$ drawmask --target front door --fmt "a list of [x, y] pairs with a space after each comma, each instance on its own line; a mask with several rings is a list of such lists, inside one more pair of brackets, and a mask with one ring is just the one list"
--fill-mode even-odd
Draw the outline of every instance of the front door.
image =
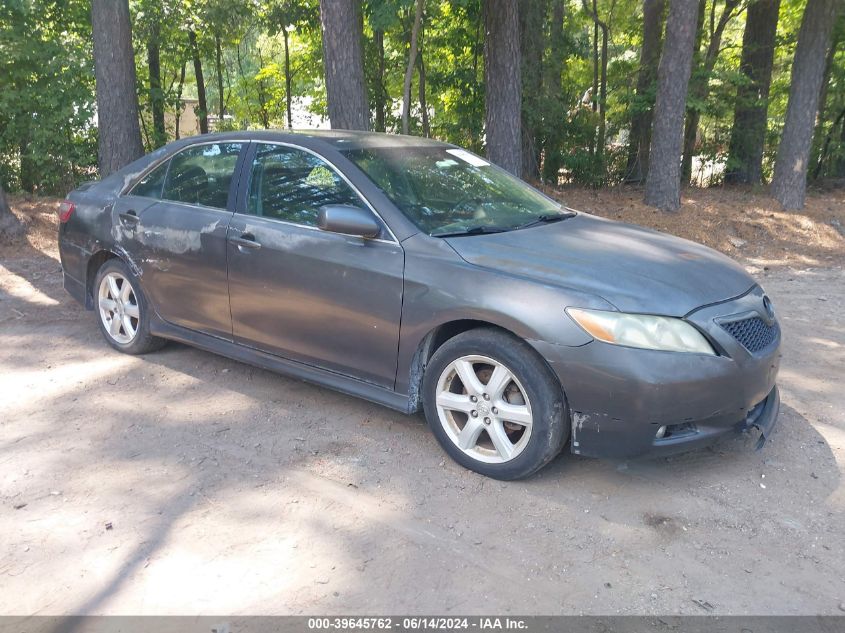
[[240, 152], [245, 146], [240, 143], [206, 143], [186, 148], [150, 173], [114, 205], [115, 225], [122, 234], [117, 243], [126, 249], [138, 271], [144, 291], [160, 316], [171, 323], [231, 340], [232, 335], [228, 293], [226, 237], [235, 199], [233, 180]]
[[284, 145], [255, 144], [251, 164], [245, 167], [248, 178], [247, 188], [229, 225], [229, 292], [235, 341], [287, 358], [392, 388], [395, 379], [402, 298], [404, 258], [403, 250], [384, 227], [380, 238], [368, 239], [325, 232], [316, 227], [318, 209], [325, 204], [348, 204], [367, 208], [367, 204], [338, 172], [320, 157], [303, 149]]

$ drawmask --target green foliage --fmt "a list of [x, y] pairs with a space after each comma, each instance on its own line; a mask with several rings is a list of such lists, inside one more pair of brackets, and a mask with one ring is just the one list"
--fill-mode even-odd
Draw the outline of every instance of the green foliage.
[[85, 0], [4, 0], [0, 5], [0, 184], [6, 189], [21, 189], [61, 195], [81, 180], [91, 177], [96, 164], [96, 129], [93, 123], [95, 104], [89, 9]]
[[[175, 136], [175, 116], [188, 117], [182, 100], [198, 96], [187, 33], [195, 32], [206, 85], [209, 114], [217, 115], [222, 97], [224, 119], [211, 118], [214, 130], [287, 126], [289, 102], [294, 126], [325, 125], [326, 103], [318, 0], [130, 0], [142, 127], [146, 147], [150, 149]], [[0, 5], [0, 185], [57, 194], [96, 174], [96, 104], [88, 0], [4, 0]], [[596, 14], [609, 28], [604, 147], [596, 147], [601, 119], [593, 104], [593, 19], [580, 0], [566, 0], [561, 39], [552, 43], [553, 0], [537, 0], [543, 4], [542, 28], [530, 35], [539, 39], [542, 67], [532, 70], [535, 85], [524, 85], [527, 114], [541, 151], [541, 176], [544, 180], [601, 186], [621, 181], [625, 173], [625, 155], [632, 114], [651, 107], [655, 94], [635, 94], [642, 34], [641, 0], [596, 0]], [[483, 60], [484, 35], [480, 0], [427, 0], [411, 94], [411, 129], [413, 134], [425, 134], [483, 152], [485, 95]], [[383, 102], [385, 128], [389, 132], [399, 131], [404, 72], [407, 66], [415, 0], [363, 0], [365, 74], [373, 117]], [[714, 163], [713, 182], [718, 180], [731, 130], [737, 87], [747, 80], [738, 68], [745, 14], [741, 9], [727, 26], [705, 98], [691, 97], [688, 104], [701, 114], [697, 158]], [[845, 108], [845, 50], [838, 51], [830, 68], [827, 101], [817, 128], [811, 170], [823, 177], [845, 173], [845, 122], [838, 116]], [[769, 111], [766, 153], [767, 171], [776, 151], [788, 97], [792, 56], [806, 0], [782, 0]], [[159, 53], [162, 85], [151, 86], [148, 47], [154, 43]], [[164, 102], [167, 138], [155, 137], [152, 103]], [[720, 13], [726, 0], [707, 0], [701, 50], [708, 45], [710, 11]], [[426, 129], [420, 97], [420, 67], [425, 69]], [[845, 17], [838, 27], [840, 42], [845, 42]]]
[[461, 2], [443, 3], [428, 3], [426, 18], [426, 34], [423, 51], [427, 66], [427, 82], [430, 94], [428, 101], [433, 114], [432, 135], [476, 151], [482, 150], [484, 105], [483, 66], [483, 30], [480, 5], [476, 2], [465, 0]]

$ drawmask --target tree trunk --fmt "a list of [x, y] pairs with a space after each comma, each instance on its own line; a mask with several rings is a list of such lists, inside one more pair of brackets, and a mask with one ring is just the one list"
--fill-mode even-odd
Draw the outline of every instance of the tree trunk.
[[[241, 53], [241, 43], [239, 40], [236, 44], [236, 57], [238, 70], [240, 79], [239, 83], [243, 86], [246, 75], [244, 71], [243, 63]], [[259, 115], [255, 114], [252, 105], [252, 100], [247, 93], [246, 88], [242, 88], [242, 93], [248, 113], [248, 121], [251, 122]], [[261, 82], [257, 81], [259, 98], [261, 97]]]
[[830, 144], [834, 136], [838, 129], [840, 124], [845, 123], [845, 109], [843, 109], [835, 119], [825, 139], [821, 148], [818, 160], [813, 176], [814, 179], [819, 178], [828, 154]]
[[19, 143], [20, 171], [20, 181], [22, 190], [29, 193], [34, 193], [37, 186], [36, 177], [36, 169], [33, 157], [29, 150], [30, 142], [30, 135], [29, 122], [25, 122], [25, 128], [21, 133], [22, 138]]
[[798, 41], [792, 67], [791, 84], [785, 123], [777, 155], [771, 192], [786, 210], [795, 210], [804, 208], [808, 163], [824, 67], [825, 58], [836, 16], [841, 8], [841, 0], [808, 0], [798, 37]]
[[423, 24], [420, 29], [418, 40], [417, 71], [418, 71], [418, 94], [421, 117], [422, 128], [424, 137], [429, 138], [431, 135], [429, 114], [427, 104], [426, 69], [424, 58], [424, 37], [425, 25]]
[[841, 37], [845, 33], [845, 29], [841, 29], [837, 32], [835, 28], [832, 42], [831, 41], [825, 61], [822, 83], [818, 103], [818, 120], [817, 122], [820, 126], [824, 121], [827, 105], [828, 90], [830, 85], [831, 74], [834, 66], [834, 61], [839, 45]]
[[645, 203], [666, 211], [676, 211], [680, 206], [680, 166], [685, 105], [691, 70], [696, 31], [696, 23], [699, 4], [697, 0], [671, 0], [666, 29], [666, 36], [658, 70], [658, 84], [645, 193]]
[[181, 114], [184, 107], [182, 101], [183, 90], [186, 72], [186, 68], [187, 62], [183, 60], [180, 71], [180, 75], [177, 92], [176, 110], [175, 117], [175, 139], [179, 140], [181, 135], [180, 132], [180, 126]]
[[[598, 95], [599, 73], [599, 26], [598, 22], [594, 17], [593, 40], [593, 58], [592, 62], [593, 66], [593, 78], [591, 99], [593, 112], [598, 112]], [[597, 0], [592, 0], [592, 10], [593, 16], [597, 16]], [[585, 2], [585, 10], [587, 6]]]
[[225, 100], [223, 79], [222, 56], [222, 48], [221, 39], [219, 34], [215, 34], [215, 51], [216, 55], [215, 59], [218, 93], [218, 121], [222, 123], [225, 111]]
[[290, 63], [289, 34], [286, 27], [282, 26], [282, 30], [284, 47], [284, 64], [285, 82], [286, 104], [286, 109], [287, 125], [288, 129], [292, 129], [292, 79]]
[[546, 9], [545, 0], [532, 0], [531, 2], [521, 3], [519, 7], [522, 89], [522, 172], [522, 178], [538, 180], [540, 175], [540, 153], [541, 141], [538, 134], [542, 124], [543, 53], [545, 46], [543, 35], [543, 25]]
[[632, 113], [626, 172], [626, 182], [635, 184], [643, 181], [647, 172], [653, 110], [654, 104], [654, 89], [657, 76], [657, 70], [662, 44], [662, 27], [666, 4], [666, 0], [643, 0], [643, 44], [641, 49], [640, 64], [636, 87], [636, 97], [632, 106]]
[[563, 68], [563, 62], [565, 50], [564, 24], [565, 10], [565, 0], [552, 0], [551, 19], [549, 34], [550, 60], [546, 69], [547, 75], [546, 86], [550, 95], [560, 98], [561, 90], [561, 75]]
[[150, 138], [145, 119], [142, 115], [140, 121], [142, 136], [142, 146], [146, 148], [147, 147], [152, 147], [152, 139]]
[[[696, 144], [701, 114], [701, 108], [699, 104], [705, 101], [709, 95], [709, 81], [719, 55], [723, 33], [735, 10], [739, 4], [740, 0], [726, 0], [718, 22], [712, 29], [711, 36], [699, 73], [692, 81], [690, 92], [697, 104], [687, 110], [687, 116], [685, 124], [683, 156], [681, 170], [682, 183], [690, 184], [692, 176], [692, 160], [696, 150]], [[711, 12], [711, 25], [714, 19], [715, 8], [715, 3]]]
[[0, 238], [12, 238], [17, 237], [23, 233], [23, 225], [17, 217], [13, 213], [7, 201], [2, 185], [0, 185]]
[[421, 113], [423, 136], [427, 138], [431, 136], [429, 115], [427, 106], [426, 85], [426, 69], [422, 51], [421, 49], [417, 59], [418, 67], [418, 76], [419, 80], [418, 89], [419, 102]]
[[[270, 117], [267, 108], [267, 98], [265, 92], [264, 80], [257, 80], [257, 93], [259, 104], [259, 116], [264, 129], [269, 129], [270, 125]], [[263, 58], [259, 47], [257, 53], [260, 68], [264, 67]]]
[[4, 222], [6, 218], [13, 215], [11, 210], [9, 206], [1, 183], [0, 186], [0, 223]]
[[562, 129], [565, 118], [565, 104], [563, 99], [561, 78], [565, 54], [565, 41], [563, 29], [563, 24], [565, 13], [565, 0], [552, 0], [551, 21], [549, 32], [549, 46], [550, 54], [545, 69], [545, 88], [549, 103], [543, 132], [543, 174], [545, 178], [551, 180], [553, 185], [557, 185], [561, 166], [561, 149]]
[[[598, 22], [602, 34], [601, 51], [601, 71], [599, 93], [599, 127], [596, 145], [596, 152], [598, 157], [603, 159], [605, 146], [606, 128], [606, 108], [607, 86], [608, 46], [609, 28], [604, 22]], [[603, 164], [600, 160], [600, 167], [603, 172]], [[602, 180], [604, 180], [604, 175], [602, 172]]]
[[189, 38], [193, 61], [198, 97], [198, 102], [197, 115], [199, 119], [200, 129], [200, 134], [206, 134], [209, 132], [208, 119], [208, 111], [204, 78], [201, 58], [199, 52], [196, 35], [194, 31], [189, 31]]
[[166, 143], [165, 118], [165, 103], [161, 80], [160, 45], [160, 25], [155, 21], [151, 26], [151, 30], [147, 47], [147, 55], [149, 78], [149, 105], [152, 116], [153, 128], [153, 135], [152, 144], [154, 148], [160, 147]]
[[725, 182], [729, 184], [760, 184], [762, 180], [762, 165], [768, 116], [768, 99], [771, 82], [780, 0], [757, 0], [748, 6], [743, 38], [740, 68], [747, 81], [738, 87], [734, 113], [734, 120], [730, 139]]
[[414, 68], [416, 64], [419, 32], [422, 20], [422, 17], [425, 0], [417, 0], [414, 20], [411, 32], [409, 51], [409, 55], [404, 78], [403, 91], [402, 126], [402, 133], [407, 135], [409, 131], [411, 88]]
[[521, 120], [521, 68], [519, 40], [518, 0], [486, 0], [482, 6], [485, 31], [484, 49], [486, 96], [486, 111], [485, 115], [487, 155], [490, 160], [515, 175], [520, 175], [522, 168]]
[[[586, 0], [582, 0], [584, 10], [589, 14], [594, 23], [593, 54], [593, 73], [592, 110], [599, 113], [599, 123], [597, 135], [591, 145], [591, 154], [597, 155], [600, 164], [604, 152], [606, 129], [606, 103], [609, 26], [599, 18], [597, 0], [592, 0], [592, 9], [588, 5]], [[601, 38], [601, 43], [599, 46], [599, 38]]]
[[[834, 171], [835, 176], [841, 178], [845, 178], [845, 156], [841, 155], [836, 162], [835, 166]], [[840, 140], [841, 146], [845, 147], [845, 118], [843, 118], [841, 128], [840, 136]]]
[[375, 93], [375, 130], [378, 132], [386, 132], [386, 108], [387, 96], [385, 86], [385, 73], [386, 67], [384, 41], [384, 31], [377, 28], [374, 32], [374, 38], [376, 47], [378, 64], [377, 65], [377, 77]]
[[329, 118], [332, 128], [363, 130], [369, 129], [369, 108], [363, 67], [362, 40], [362, 22], [360, 12], [360, 2], [353, 0], [320, 0], [322, 36], [328, 109]]
[[479, 52], [483, 50], [483, 11], [479, 10], [476, 18], [475, 27], [475, 32], [472, 44], [473, 57], [472, 66], [472, 94], [473, 114], [478, 113], [478, 116], [473, 116], [470, 121], [469, 128], [470, 137], [474, 139], [479, 139], [477, 142], [479, 149], [482, 145], [481, 139], [484, 125], [482, 117], [476, 106], [478, 102], [478, 95], [481, 93], [482, 83], [479, 79]]
[[[688, 154], [686, 150], [690, 142], [687, 136], [689, 132], [688, 122], [693, 117], [695, 108], [690, 105], [688, 98], [696, 92], [702, 70], [701, 48], [704, 37], [708, 0], [700, 0], [698, 12], [695, 41], [693, 51], [693, 58], [691, 75], [688, 90], [683, 139], [683, 145], [681, 163], [681, 181], [688, 184], [689, 176], [685, 176], [685, 159]], [[716, 6], [716, 0], [711, 0], [711, 21], [712, 21]], [[695, 140], [693, 137], [693, 146]]]
[[[833, 40], [830, 45], [826, 57], [818, 105], [818, 112], [813, 137], [815, 166], [811, 178], [816, 180], [821, 175], [826, 154], [832, 136], [824, 133], [828, 91], [835, 58], [841, 37], [845, 33], [845, 29], [834, 29]], [[832, 125], [832, 130], [838, 127], [838, 116], [836, 122]]]
[[107, 176], [142, 156], [144, 152], [141, 140], [135, 66], [128, 0], [92, 0], [92, 24], [94, 47], [98, 126], [99, 135], [98, 150], [101, 177]]

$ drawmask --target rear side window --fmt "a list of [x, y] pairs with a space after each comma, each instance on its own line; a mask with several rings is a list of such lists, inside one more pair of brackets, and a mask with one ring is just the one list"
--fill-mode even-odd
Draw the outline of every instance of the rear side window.
[[347, 205], [362, 206], [362, 201], [350, 186], [322, 159], [308, 152], [295, 148], [273, 145], [259, 144], [252, 164], [247, 212], [253, 215], [262, 216], [308, 226], [316, 226], [319, 207], [326, 205]]
[[167, 161], [157, 167], [144, 177], [130, 192], [131, 195], [158, 199], [161, 198], [162, 191], [169, 161]]
[[163, 190], [162, 198], [166, 200], [221, 209], [226, 209], [229, 192], [239, 153], [242, 147], [241, 143], [215, 143], [191, 147], [179, 153], [171, 159]]

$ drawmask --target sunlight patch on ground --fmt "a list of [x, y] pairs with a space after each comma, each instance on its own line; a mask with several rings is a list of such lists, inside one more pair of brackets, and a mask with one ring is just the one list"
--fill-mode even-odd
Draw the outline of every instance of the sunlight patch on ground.
[[[813, 426], [815, 430], [819, 433], [830, 448], [831, 452], [835, 459], [841, 473], [845, 473], [845, 430], [832, 425], [816, 422]], [[837, 486], [828, 496], [827, 501], [831, 509], [835, 511], [842, 511], [845, 507], [845, 477], [841, 477]]]
[[84, 362], [68, 363], [45, 368], [33, 369], [20, 369], [12, 367], [0, 366], [4, 378], [0, 386], [0, 402], [4, 403], [2, 410], [7, 414], [14, 414], [20, 407], [32, 405], [32, 398], [43, 399], [60, 395], [76, 389], [87, 382], [100, 379], [114, 373], [123, 372], [128, 365], [140, 361], [121, 355], [108, 355], [96, 360], [89, 360]]
[[815, 376], [809, 376], [789, 369], [781, 366], [779, 373], [779, 382], [785, 389], [795, 388], [807, 393], [814, 393], [820, 395], [833, 392], [834, 388], [832, 385], [820, 384]]
[[0, 292], [29, 303], [33, 303], [44, 306], [58, 306], [60, 302], [52, 298], [37, 288], [29, 281], [25, 278], [11, 271], [0, 263]]

